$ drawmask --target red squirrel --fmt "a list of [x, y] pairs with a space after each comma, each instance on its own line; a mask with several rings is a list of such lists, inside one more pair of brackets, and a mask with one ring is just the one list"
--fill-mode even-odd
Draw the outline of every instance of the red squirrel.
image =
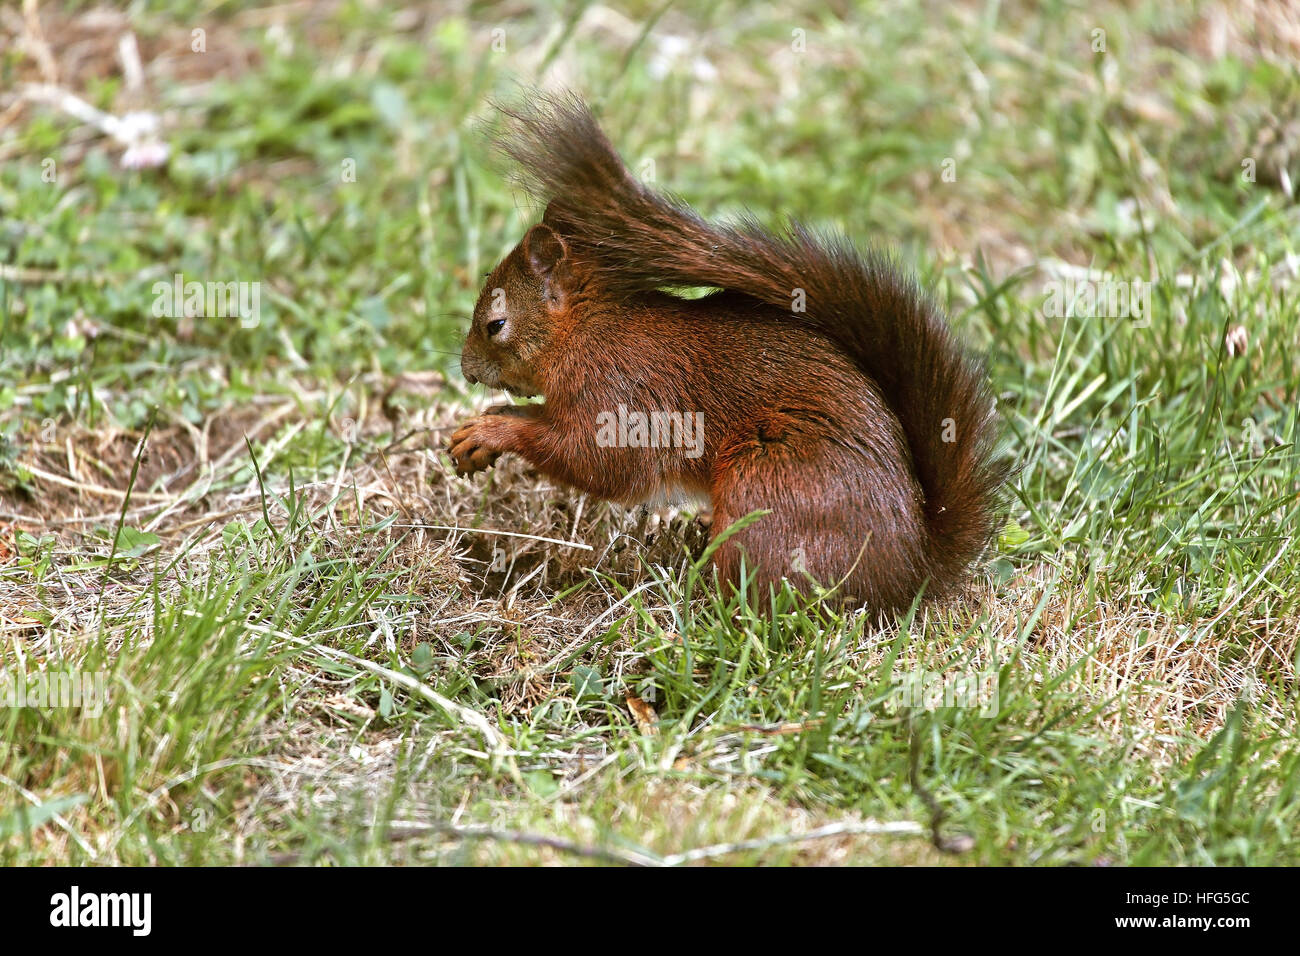
[[[881, 614], [906, 609], [921, 592], [928, 598], [953, 593], [992, 536], [997, 493], [1006, 473], [995, 460], [995, 406], [980, 366], [965, 356], [940, 311], [880, 253], [861, 253], [844, 237], [819, 234], [796, 222], [773, 234], [748, 216], [731, 225], [711, 225], [682, 203], [648, 187], [631, 175], [580, 98], [538, 93], [524, 106], [503, 108], [504, 122], [497, 144], [518, 166], [527, 190], [545, 205], [543, 218], [487, 277], [461, 355], [465, 379], [521, 396], [544, 396], [544, 403], [498, 406], [468, 420], [450, 437], [449, 453], [461, 475], [491, 467], [502, 453], [516, 454], [555, 481], [622, 504], [696, 497], [712, 502], [714, 536], [753, 511], [769, 512], [724, 541], [713, 556], [720, 580], [741, 587], [742, 567], [752, 595], [762, 596], [784, 579], [801, 592], [813, 583]], [[692, 299], [665, 290], [702, 287], [717, 290]]]

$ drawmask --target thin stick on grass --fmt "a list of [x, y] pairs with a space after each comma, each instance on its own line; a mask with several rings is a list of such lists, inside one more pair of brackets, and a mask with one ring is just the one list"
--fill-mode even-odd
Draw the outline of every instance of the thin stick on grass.
[[412, 523], [413, 524], [394, 524], [393, 527], [431, 530], [435, 530], [514, 537], [539, 542], [590, 551], [594, 550], [593, 546], [585, 543], [496, 529], [487, 529]]
[[[126, 500], [132, 496], [130, 488], [126, 492], [104, 486], [72, 480], [46, 471], [25, 462], [22, 467], [37, 478], [75, 490], [104, 497]], [[136, 499], [158, 503], [169, 503], [174, 500], [174, 496], [156, 493], [140, 492], [133, 495]]]
[[249, 629], [264, 633], [364, 669], [427, 699], [452, 716], [479, 731], [493, 752], [498, 755], [507, 755], [504, 735], [481, 714], [470, 708], [450, 700], [414, 678], [336, 648], [320, 644], [280, 631], [250, 624]]
[[[563, 838], [509, 829], [496, 829], [486, 826], [399, 821], [388, 824], [390, 842], [396, 842], [427, 833], [462, 840], [482, 840], [547, 848], [587, 859], [634, 867], [675, 867], [747, 851], [759, 851], [780, 846], [789, 846], [842, 836], [922, 836], [926, 830], [921, 824], [911, 821], [878, 822], [874, 821], [849, 822], [832, 824], [801, 833], [784, 834], [741, 841], [709, 845], [662, 857], [648, 852], [583, 845]], [[276, 863], [299, 862], [301, 855], [287, 854], [276, 859]]]
[[389, 824], [389, 840], [394, 841], [407, 839], [425, 833], [432, 833], [458, 840], [480, 840], [543, 847], [587, 859], [634, 867], [652, 867], [662, 865], [659, 858], [632, 850], [622, 850], [584, 845], [566, 839], [523, 831], [495, 829], [485, 826], [395, 821]]
[[768, 849], [773, 847], [795, 845], [840, 836], [871, 835], [886, 835], [917, 836], [925, 834], [925, 829], [921, 824], [911, 821], [878, 822], [874, 821], [861, 821], [827, 825], [803, 833], [789, 834], [707, 846], [663, 857], [658, 866], [676, 866], [746, 851]]

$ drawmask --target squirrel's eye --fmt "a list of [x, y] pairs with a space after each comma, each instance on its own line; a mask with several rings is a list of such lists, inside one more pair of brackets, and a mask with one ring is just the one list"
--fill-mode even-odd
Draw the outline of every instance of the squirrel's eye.
[[492, 337], [499, 333], [504, 327], [506, 323], [506, 319], [495, 319], [487, 323], [486, 328], [487, 336]]

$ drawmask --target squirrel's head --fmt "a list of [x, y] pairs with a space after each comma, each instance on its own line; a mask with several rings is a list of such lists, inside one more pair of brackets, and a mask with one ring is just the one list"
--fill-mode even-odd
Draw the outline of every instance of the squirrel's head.
[[462, 350], [462, 372], [468, 381], [526, 396], [539, 395], [545, 390], [539, 375], [539, 356], [548, 349], [569, 303], [570, 264], [564, 239], [544, 221], [530, 229], [516, 248], [491, 272], [475, 306], [472, 323]]

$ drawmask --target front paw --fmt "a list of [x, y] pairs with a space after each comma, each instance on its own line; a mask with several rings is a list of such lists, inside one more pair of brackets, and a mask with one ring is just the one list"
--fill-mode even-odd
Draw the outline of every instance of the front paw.
[[454, 463], [458, 475], [465, 476], [492, 467], [505, 449], [501, 443], [501, 437], [496, 426], [500, 420], [488, 416], [494, 413], [490, 409], [488, 414], [471, 419], [462, 424], [450, 437], [447, 450]]

